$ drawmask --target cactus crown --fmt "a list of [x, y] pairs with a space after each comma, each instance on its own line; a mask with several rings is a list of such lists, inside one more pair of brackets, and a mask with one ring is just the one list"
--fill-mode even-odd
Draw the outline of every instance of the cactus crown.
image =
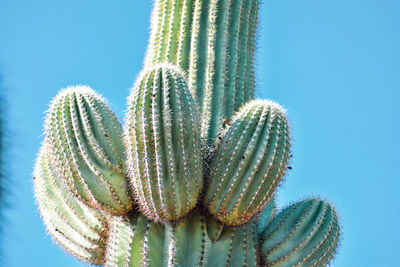
[[286, 111], [278, 104], [269, 100], [254, 100], [254, 55], [259, 1], [252, 0], [155, 0], [151, 33], [143, 71], [138, 77], [129, 97], [125, 124], [123, 128], [102, 97], [87, 86], [69, 87], [60, 92], [51, 103], [45, 122], [45, 138], [35, 166], [34, 188], [41, 215], [48, 231], [61, 247], [78, 258], [89, 263], [111, 266], [325, 266], [335, 254], [340, 232], [337, 213], [331, 203], [318, 199], [308, 199], [291, 205], [276, 215], [274, 193], [285, 175], [290, 157], [290, 132]]

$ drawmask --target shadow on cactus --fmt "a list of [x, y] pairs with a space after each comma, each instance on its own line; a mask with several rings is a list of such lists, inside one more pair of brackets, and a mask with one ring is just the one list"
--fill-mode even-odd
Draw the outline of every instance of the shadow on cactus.
[[45, 138], [36, 163], [34, 182], [37, 202], [44, 222], [50, 234], [62, 248], [83, 261], [94, 264], [112, 266], [324, 266], [334, 257], [340, 237], [340, 230], [337, 213], [331, 203], [318, 199], [308, 199], [295, 203], [276, 214], [274, 194], [285, 174], [290, 156], [290, 132], [286, 112], [279, 104], [269, 100], [254, 100], [254, 52], [259, 2], [255, 0], [213, 0], [190, 1], [157, 0], [154, 5], [151, 34], [144, 70], [140, 74], [128, 100], [128, 109], [124, 129], [101, 96], [86, 86], [69, 87], [60, 92], [52, 102], [45, 123]]

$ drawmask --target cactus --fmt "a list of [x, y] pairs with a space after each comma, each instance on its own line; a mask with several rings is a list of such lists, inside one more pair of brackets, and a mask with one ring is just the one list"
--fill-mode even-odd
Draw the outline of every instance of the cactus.
[[269, 100], [254, 100], [254, 54], [259, 2], [255, 0], [156, 0], [152, 17], [150, 40], [143, 70], [138, 77], [129, 97], [125, 124], [123, 129], [115, 116], [98, 94], [86, 86], [69, 87], [60, 92], [52, 102], [45, 123], [45, 136], [35, 167], [34, 187], [40, 212], [48, 231], [61, 247], [84, 262], [108, 266], [196, 266], [200, 267], [229, 266], [326, 266], [334, 256], [340, 239], [339, 219], [335, 208], [328, 202], [317, 198], [304, 200], [291, 205], [276, 214], [275, 192], [286, 173], [291, 155], [290, 134], [286, 111], [278, 104]]

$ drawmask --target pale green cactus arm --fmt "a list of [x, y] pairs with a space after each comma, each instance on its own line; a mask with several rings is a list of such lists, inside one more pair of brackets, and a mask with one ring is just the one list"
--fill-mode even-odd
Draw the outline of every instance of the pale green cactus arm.
[[141, 211], [150, 218], [160, 222], [167, 220], [175, 220], [183, 216], [193, 209], [197, 203], [198, 198], [203, 186], [203, 177], [201, 151], [202, 147], [200, 132], [199, 114], [195, 103], [187, 86], [185, 79], [178, 69], [169, 65], [157, 65], [153, 68], [144, 71], [132, 91], [129, 101], [129, 107], [125, 132], [125, 142], [127, 147], [129, 175]]
[[202, 116], [202, 135], [211, 144], [219, 132], [225, 117], [229, 119], [242, 104], [253, 98], [254, 94], [254, 62], [255, 40], [258, 16], [259, 0], [200, 0], [196, 1], [156, 0], [152, 17], [150, 41], [145, 61], [146, 67], [162, 62], [169, 62], [177, 65], [184, 71], [188, 73], [189, 87], [199, 105]]
[[107, 106], [102, 98], [89, 88], [84, 86], [66, 88], [58, 94], [50, 105], [45, 125], [47, 141], [51, 147], [51, 162], [56, 165], [60, 175], [64, 178], [76, 196], [92, 206], [101, 208], [115, 214], [126, 214], [132, 207], [132, 202], [128, 194], [127, 185], [125, 178], [125, 157], [122, 142], [122, 128], [115, 116]]
[[57, 171], [51, 163], [48, 154], [48, 146], [44, 144], [38, 157], [34, 173], [34, 188], [37, 201], [43, 221], [44, 221], [47, 229], [52, 236], [62, 247], [73, 255], [80, 259], [93, 264], [102, 264], [105, 251], [107, 228], [106, 218], [101, 212], [86, 205], [77, 200], [74, 196], [68, 189], [64, 181], [58, 177]]
[[247, 222], [270, 201], [285, 172], [290, 153], [290, 145], [288, 124], [284, 110], [276, 103], [264, 100], [255, 100], [244, 105], [234, 118], [232, 124], [219, 141], [219, 146], [211, 164], [211, 172], [209, 184], [205, 198], [205, 203], [211, 214], [215, 215], [221, 222], [231, 225], [239, 225]]

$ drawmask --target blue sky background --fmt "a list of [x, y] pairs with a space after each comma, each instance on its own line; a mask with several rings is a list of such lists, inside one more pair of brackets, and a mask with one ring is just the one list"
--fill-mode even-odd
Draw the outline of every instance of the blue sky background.
[[[344, 232], [342, 246], [333, 266], [367, 267], [372, 266], [400, 266], [398, 258], [400, 209], [400, 162], [399, 158], [400, 144], [400, 0], [262, 0], [257, 57], [257, 91], [259, 97], [276, 100], [288, 109], [292, 130], [294, 156], [292, 168], [278, 194], [280, 207], [304, 197], [320, 195], [336, 204], [341, 217]], [[141, 68], [149, 31], [149, 22], [152, 0], [127, 1], [81, 0], [0, 0], [0, 73], [3, 77], [3, 93], [7, 100], [13, 154], [9, 159], [11, 190], [3, 241], [3, 266], [11, 267], [30, 266], [86, 266], [61, 251], [47, 236], [34, 203], [31, 178], [32, 166], [41, 141], [43, 117], [49, 102], [59, 89], [70, 85], [87, 84], [105, 96], [116, 113], [122, 118], [128, 92]]]

